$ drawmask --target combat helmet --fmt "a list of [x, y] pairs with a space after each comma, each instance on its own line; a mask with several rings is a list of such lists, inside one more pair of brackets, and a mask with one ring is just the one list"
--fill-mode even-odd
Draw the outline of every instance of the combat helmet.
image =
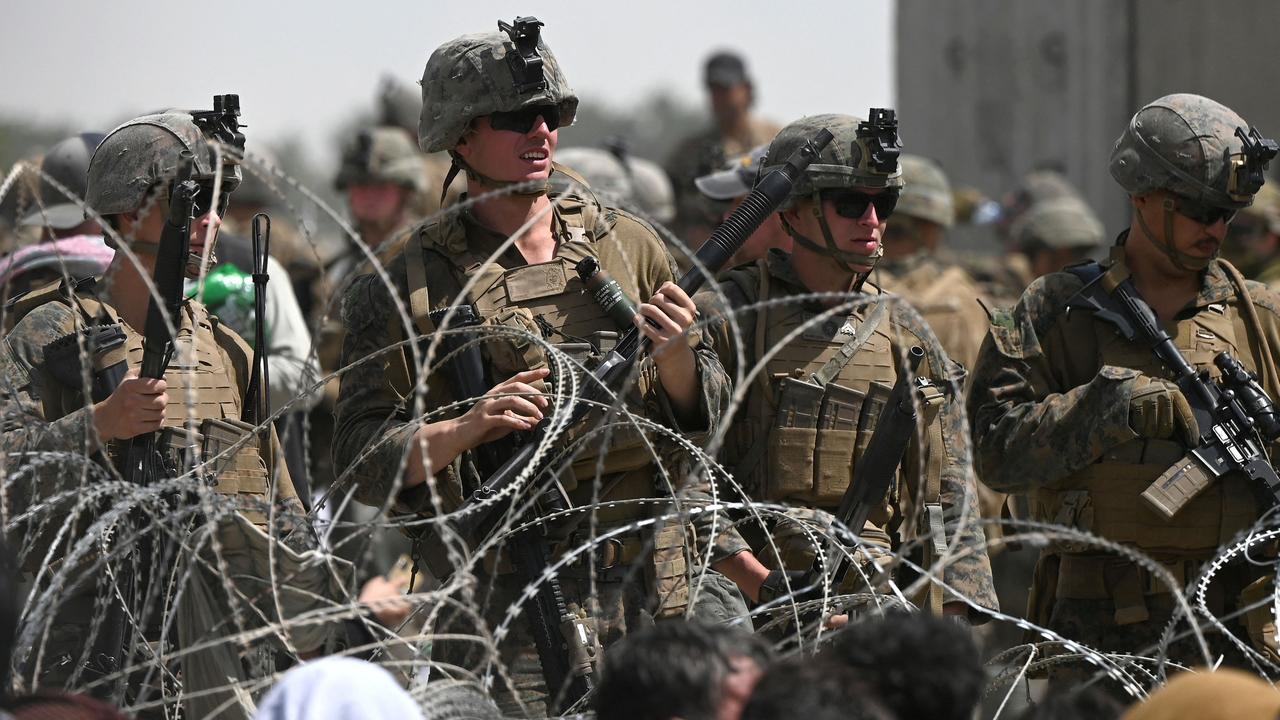
[[952, 190], [947, 176], [938, 164], [922, 156], [903, 154], [899, 160], [902, 170], [904, 184], [894, 213], [934, 223], [945, 228], [950, 228], [954, 225], [956, 212]]
[[143, 207], [152, 191], [158, 188], [166, 189], [176, 174], [180, 153], [188, 150], [193, 156], [192, 179], [202, 184], [212, 185], [217, 177], [218, 155], [222, 155], [220, 192], [230, 194], [241, 182], [240, 162], [244, 148], [244, 136], [238, 130], [239, 105], [237, 95], [216, 96], [214, 111], [171, 111], [135, 118], [112, 130], [97, 147], [89, 163], [85, 203], [94, 211], [103, 216], [132, 212]]
[[408, 134], [399, 127], [381, 126], [360, 130], [344, 150], [339, 171], [335, 179], [335, 189], [343, 190], [352, 185], [391, 183], [403, 186], [419, 192], [425, 190], [426, 178], [421, 154]]
[[[1162, 190], [1174, 196], [1164, 199], [1165, 235], [1156, 243], [1180, 269], [1203, 269], [1210, 260], [1183, 254], [1169, 245], [1175, 211], [1209, 224], [1230, 216], [1231, 212], [1250, 205], [1254, 196], [1265, 182], [1265, 168], [1280, 148], [1249, 125], [1234, 111], [1208, 98], [1192, 94], [1173, 94], [1158, 99], [1138, 110], [1115, 143], [1108, 163], [1112, 176], [1132, 197]], [[1155, 239], [1139, 213], [1138, 218], [1148, 236]]]
[[1012, 224], [1011, 233], [1015, 245], [1025, 251], [1043, 248], [1056, 249], [1091, 250], [1101, 245], [1104, 237], [1104, 228], [1101, 222], [1085, 202], [1076, 197], [1062, 196], [1035, 203]]
[[901, 147], [897, 131], [898, 126], [894, 110], [872, 108], [868, 122], [850, 115], [826, 114], [805, 117], [784, 127], [771, 142], [759, 171], [761, 177], [782, 165], [820, 129], [827, 129], [835, 137], [795, 183], [787, 205], [798, 199], [813, 199], [813, 210], [824, 236], [825, 248], [799, 233], [782, 217], [783, 227], [796, 243], [812, 251], [830, 255], [845, 271], [854, 272], [849, 263], [872, 265], [883, 255], [883, 245], [878, 246], [874, 256], [864, 256], [842, 250], [837, 247], [821, 208], [820, 191], [832, 189], [879, 188], [895, 195], [905, 184], [899, 158]]
[[498, 32], [463, 35], [442, 45], [434, 51], [426, 64], [421, 82], [423, 104], [419, 122], [419, 145], [425, 152], [452, 151], [474, 119], [499, 112], [510, 112], [537, 105], [556, 105], [559, 111], [561, 126], [571, 125], [576, 115], [579, 99], [568, 84], [554, 56], [540, 37], [541, 22], [533, 17], [518, 17], [512, 26], [500, 21]]
[[[87, 207], [103, 217], [136, 211], [148, 204], [166, 198], [169, 184], [177, 175], [180, 156], [186, 151], [192, 154], [191, 178], [210, 194], [215, 183], [219, 186], [218, 210], [224, 209], [229, 196], [240, 183], [242, 177], [239, 165], [243, 157], [245, 140], [238, 121], [240, 111], [238, 95], [214, 96], [214, 109], [210, 111], [169, 111], [135, 118], [112, 130], [97, 147], [89, 163], [85, 201]], [[115, 242], [108, 233], [108, 246]]]
[[[604, 143], [605, 147], [576, 147], [557, 151], [557, 156], [564, 165], [580, 174], [594, 194], [605, 203], [642, 214], [646, 220], [663, 224], [671, 222], [675, 214], [674, 191], [664, 171], [653, 162], [631, 155], [623, 143], [611, 138]], [[572, 181], [565, 172], [559, 172], [552, 176], [551, 185], [555, 193], [570, 189]]]
[[85, 222], [84, 212], [79, 204], [86, 192], [86, 175], [91, 154], [105, 136], [101, 133], [85, 132], [63, 140], [54, 145], [45, 155], [40, 164], [41, 174], [36, 206], [20, 223], [26, 226], [46, 226], [55, 230], [67, 230]]

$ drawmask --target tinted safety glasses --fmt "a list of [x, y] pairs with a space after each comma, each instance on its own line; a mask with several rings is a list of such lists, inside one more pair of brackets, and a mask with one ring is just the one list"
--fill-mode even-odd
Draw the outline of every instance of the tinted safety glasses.
[[491, 127], [496, 130], [512, 131], [524, 134], [530, 132], [534, 127], [540, 115], [550, 131], [556, 130], [560, 124], [560, 117], [559, 108], [554, 105], [537, 105], [515, 111], [494, 113], [489, 116]]
[[874, 205], [878, 219], [883, 220], [892, 215], [899, 198], [898, 190], [887, 190], [874, 195], [855, 191], [841, 190], [822, 192], [822, 199], [833, 203], [835, 211], [839, 216], [849, 219], [859, 219], [864, 216], [869, 205]]

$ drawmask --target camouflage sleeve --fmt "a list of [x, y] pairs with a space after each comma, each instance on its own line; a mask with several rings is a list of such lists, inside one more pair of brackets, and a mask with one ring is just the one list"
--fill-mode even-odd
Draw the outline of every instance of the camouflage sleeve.
[[1108, 449], [1137, 438], [1128, 425], [1128, 408], [1137, 370], [1104, 365], [1087, 384], [1066, 388], [1058, 379], [1061, 375], [1045, 348], [1062, 347], [1081, 341], [1059, 323], [1067, 298], [1081, 286], [1078, 280], [1062, 272], [1040, 278], [1030, 286], [1012, 313], [997, 313], [982, 346], [969, 389], [968, 409], [980, 478], [991, 488], [1001, 492], [1025, 492], [1040, 486], [1051, 487], [1102, 456]]
[[[335, 428], [332, 451], [340, 488], [353, 487], [355, 500], [368, 505], [382, 507], [389, 504], [396, 513], [431, 513], [433, 506], [427, 484], [407, 490], [401, 490], [402, 472], [412, 453], [418, 452], [412, 441], [422, 423], [409, 415], [412, 398], [404, 398], [391, 384], [389, 369], [394, 362], [403, 363], [400, 346], [392, 347], [388, 319], [398, 316], [388, 290], [378, 277], [366, 274], [353, 282], [344, 295], [342, 309], [344, 329], [340, 367], [344, 369], [335, 410]], [[460, 501], [460, 487], [453, 466], [437, 472], [436, 483], [453, 500]]]
[[44, 348], [48, 343], [66, 334], [73, 325], [73, 310], [54, 301], [29, 312], [3, 340], [3, 354], [0, 358], [0, 400], [3, 404], [2, 434], [0, 438], [0, 452], [15, 457], [23, 452], [60, 451], [89, 455], [101, 449], [97, 435], [93, 428], [91, 408], [85, 406], [52, 420], [46, 418], [42, 394], [56, 393], [43, 372]]
[[[648, 357], [644, 363], [644, 372], [652, 372], [650, 396], [645, 398], [646, 407], [659, 413], [649, 415], [682, 432], [713, 432], [728, 406], [730, 387], [728, 377], [717, 355], [699, 326], [695, 324], [688, 333], [688, 341], [694, 351], [700, 389], [699, 411], [697, 418], [678, 418], [662, 385], [658, 380], [656, 369]], [[642, 226], [651, 246], [643, 255], [648, 261], [641, 273], [641, 287], [646, 301], [667, 281], [677, 281], [677, 268], [674, 260], [658, 238], [656, 232], [640, 219], [631, 219]]]
[[[727, 413], [733, 390], [730, 368], [738, 368], [736, 348], [727, 318], [729, 309], [749, 304], [748, 299], [735, 292], [737, 286], [731, 283], [722, 283], [719, 290], [709, 287], [697, 293], [693, 299], [698, 308], [703, 335], [709, 348], [715, 353], [724, 373], [724, 402]], [[696, 516], [692, 523], [700, 548], [700, 554], [710, 545], [710, 565], [714, 564], [751, 548], [738, 530], [730, 524], [734, 519], [719, 511]], [[714, 501], [725, 502], [741, 502], [748, 499], [735, 493], [723, 483], [717, 483], [704, 473], [698, 476], [701, 482], [690, 490], [690, 496], [710, 506]], [[742, 312], [736, 316], [745, 344], [752, 341], [746, 334], [754, 329], [754, 319], [745, 325]], [[723, 422], [731, 422], [733, 418], [723, 418]], [[724, 459], [726, 455], [722, 451], [719, 458]], [[745, 408], [741, 407], [736, 412], [743, 412]]]
[[[962, 401], [963, 369], [949, 359], [931, 330], [911, 306], [897, 302], [893, 314], [895, 342], [900, 348], [908, 342], [919, 345], [926, 353], [920, 371], [944, 391], [943, 402], [936, 421], [940, 425], [943, 456], [940, 469], [939, 501], [942, 511], [942, 528], [932, 527], [928, 509], [918, 509], [923, 531], [946, 542], [956, 542], [956, 552], [943, 570], [943, 581], [961, 595], [982, 607], [994, 610], [999, 608], [983, 527], [980, 523], [980, 514]], [[908, 457], [907, 468], [917, 489], [927, 483], [930, 463]], [[908, 451], [920, 459], [922, 450], [914, 444]], [[975, 614], [974, 621], [984, 617]]]

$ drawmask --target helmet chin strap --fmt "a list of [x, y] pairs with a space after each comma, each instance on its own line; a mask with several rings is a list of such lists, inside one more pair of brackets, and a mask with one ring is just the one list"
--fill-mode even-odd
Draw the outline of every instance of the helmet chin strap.
[[[440, 200], [442, 206], [449, 187], [458, 173], [464, 171], [469, 179], [493, 189], [501, 189], [520, 185], [527, 186], [530, 181], [505, 181], [492, 178], [480, 173], [473, 168], [455, 151], [448, 151], [452, 159], [451, 166], [444, 180]], [[550, 184], [549, 177], [537, 185], [512, 192], [516, 195], [528, 197], [536, 197], [548, 194]]]
[[1171, 198], [1165, 197], [1162, 204], [1164, 237], [1158, 237], [1154, 234], [1140, 211], [1136, 213], [1137, 220], [1144, 234], [1155, 247], [1168, 257], [1175, 267], [1186, 272], [1199, 272], [1205, 270], [1213, 259], [1217, 258], [1217, 253], [1207, 258], [1190, 255], [1177, 250], [1172, 244], [1174, 217], [1177, 207]]
[[[826, 220], [819, 192], [815, 190], [812, 196], [813, 207], [812, 212], [818, 223], [822, 233], [825, 247], [819, 245], [793, 228], [783, 215], [779, 215], [784, 229], [794, 241], [809, 250], [832, 257], [841, 269], [856, 276], [867, 276], [869, 271], [857, 271], [850, 265], [852, 263], [873, 268], [883, 255], [883, 244], [878, 244], [875, 251], [869, 255], [855, 253], [840, 249], [837, 245]], [[860, 281], [856, 283], [857, 287], [861, 285]]]

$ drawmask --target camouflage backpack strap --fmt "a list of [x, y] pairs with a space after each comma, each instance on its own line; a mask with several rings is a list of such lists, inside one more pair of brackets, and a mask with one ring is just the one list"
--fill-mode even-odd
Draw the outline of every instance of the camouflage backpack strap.
[[[926, 422], [927, 447], [922, 477], [924, 490], [924, 518], [930, 541], [925, 545], [926, 567], [931, 567], [934, 561], [946, 554], [948, 544], [943, 509], [941, 501], [941, 479], [945, 451], [942, 433], [942, 423], [938, 417], [944, 398], [942, 390], [931, 384], [920, 391], [921, 416]], [[928, 601], [932, 612], [937, 615], [942, 614], [943, 594], [941, 586], [931, 582], [928, 593]]]
[[412, 237], [405, 245], [406, 261], [406, 274], [408, 283], [410, 314], [419, 332], [425, 336], [430, 335], [435, 329], [429, 313], [431, 309], [427, 279], [426, 260], [422, 237]]
[[14, 326], [34, 309], [52, 301], [61, 302], [78, 311], [80, 316], [79, 322], [85, 325], [99, 323], [104, 317], [111, 322], [120, 322], [114, 312], [96, 298], [97, 283], [95, 278], [90, 277], [72, 281], [62, 280], [55, 281], [17, 296], [9, 301], [5, 307], [9, 327]]

